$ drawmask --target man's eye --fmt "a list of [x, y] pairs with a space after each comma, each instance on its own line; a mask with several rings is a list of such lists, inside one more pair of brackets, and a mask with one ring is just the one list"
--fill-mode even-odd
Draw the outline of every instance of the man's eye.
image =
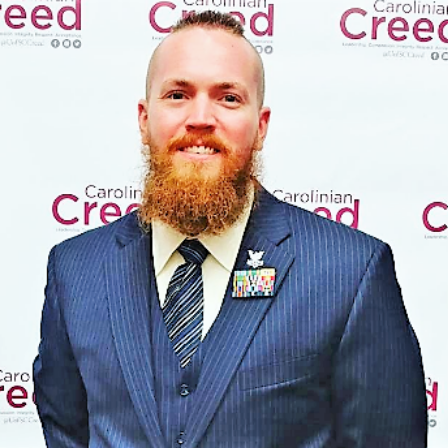
[[185, 95], [181, 92], [171, 92], [167, 97], [174, 100], [180, 100], [185, 98]]
[[239, 102], [239, 98], [235, 95], [231, 94], [228, 94], [224, 96], [224, 99], [226, 102], [235, 103]]

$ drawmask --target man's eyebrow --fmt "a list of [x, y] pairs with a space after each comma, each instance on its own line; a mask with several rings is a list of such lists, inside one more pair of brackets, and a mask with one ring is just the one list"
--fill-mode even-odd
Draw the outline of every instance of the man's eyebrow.
[[215, 87], [221, 90], [229, 90], [233, 89], [238, 90], [245, 92], [247, 91], [246, 87], [242, 84], [238, 82], [234, 82], [233, 81], [229, 82], [220, 82], [215, 84]]
[[236, 82], [221, 82], [214, 85], [218, 88], [223, 90], [230, 89], [239, 89], [243, 90], [244, 89], [242, 85], [240, 83]]
[[187, 88], [192, 86], [192, 83], [185, 79], [180, 79], [174, 78], [172, 79], [167, 79], [167, 80], [163, 82], [162, 86], [165, 87], [172, 87], [170, 86], [176, 87], [180, 87]]

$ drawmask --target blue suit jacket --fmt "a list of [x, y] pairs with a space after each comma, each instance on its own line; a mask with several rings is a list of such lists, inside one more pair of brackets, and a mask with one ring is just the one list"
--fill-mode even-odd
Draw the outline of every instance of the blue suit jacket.
[[[424, 378], [418, 344], [407, 317], [395, 276], [391, 252], [387, 245], [360, 232], [283, 203], [263, 191], [250, 219], [234, 269], [247, 269], [247, 249], [264, 251], [264, 266], [276, 268], [276, 295], [272, 298], [232, 299], [230, 283], [220, 315], [207, 336], [209, 350], [205, 356], [192, 410], [189, 416], [183, 447], [278, 448], [424, 448], [426, 444], [426, 402]], [[154, 394], [154, 379], [151, 359], [149, 301], [158, 297], [151, 287], [152, 262], [150, 237], [140, 230], [134, 213], [108, 226], [88, 232], [55, 247], [50, 254], [46, 295], [42, 323], [42, 339], [34, 367], [36, 401], [49, 448], [111, 447], [160, 448], [167, 446], [162, 435]]]

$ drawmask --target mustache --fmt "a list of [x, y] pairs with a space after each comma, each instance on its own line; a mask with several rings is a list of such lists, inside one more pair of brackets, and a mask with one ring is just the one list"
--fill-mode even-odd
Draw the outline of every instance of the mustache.
[[179, 137], [171, 139], [168, 143], [167, 148], [169, 153], [189, 147], [196, 146], [202, 146], [212, 148], [216, 150], [224, 155], [228, 155], [230, 152], [230, 148], [228, 144], [214, 134], [208, 133], [189, 133]]

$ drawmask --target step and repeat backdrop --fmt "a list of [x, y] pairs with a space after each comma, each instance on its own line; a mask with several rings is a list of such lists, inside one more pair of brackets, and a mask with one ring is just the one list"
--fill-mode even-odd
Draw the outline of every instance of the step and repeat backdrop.
[[371, 234], [390, 243], [394, 251], [398, 276], [409, 315], [420, 340], [426, 375], [429, 422], [429, 448], [446, 448], [448, 441], [448, 361], [446, 351], [448, 312], [448, 168], [447, 137], [448, 93], [448, 2], [440, 0], [169, 0], [0, 0], [0, 118], [1, 178], [2, 290], [0, 298], [0, 447], [5, 448], [43, 448], [44, 443], [33, 400], [31, 365], [37, 351], [48, 252], [55, 243], [112, 221], [138, 207], [141, 196], [142, 163], [137, 122], [137, 102], [144, 94], [146, 66], [153, 50], [181, 15], [193, 10], [214, 9], [232, 13], [245, 24], [246, 33], [264, 59], [267, 79], [266, 104], [272, 107], [272, 122], [264, 150], [264, 185], [280, 199]]

